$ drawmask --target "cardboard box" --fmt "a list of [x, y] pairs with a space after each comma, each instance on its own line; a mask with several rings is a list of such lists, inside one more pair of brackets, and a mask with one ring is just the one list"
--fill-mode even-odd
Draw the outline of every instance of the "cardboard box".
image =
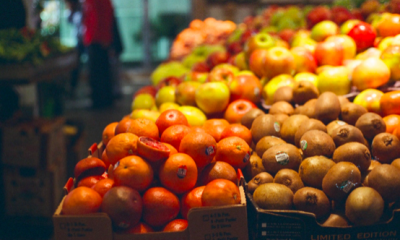
[[[106, 213], [98, 213], [85, 215], [69, 216], [60, 215], [64, 198], [53, 215], [54, 235], [56, 240], [100, 240], [126, 240], [130, 239], [145, 240], [237, 240], [248, 240], [246, 200], [243, 184], [244, 180], [242, 176], [239, 188], [241, 195], [241, 204], [229, 206], [215, 207], [205, 207], [190, 210], [188, 216], [188, 227], [185, 231], [165, 233], [161, 232], [141, 234], [120, 234], [112, 232], [112, 225], [111, 220]], [[97, 158], [104, 148], [101, 142], [100, 144], [93, 144], [89, 149], [89, 155]], [[71, 178], [64, 188], [67, 194], [69, 188], [74, 184]]]
[[4, 197], [5, 201], [5, 214], [8, 216], [20, 216], [43, 217], [51, 217], [55, 209], [63, 196], [63, 192], [62, 187], [66, 180], [66, 168], [60, 166], [58, 167], [54, 166], [53, 168], [48, 170], [27, 168], [9, 167], [3, 167], [3, 181], [5, 193]]
[[317, 223], [314, 215], [309, 213], [300, 211], [264, 210], [258, 207], [252, 199], [252, 194], [248, 193], [246, 194], [248, 205], [247, 204], [248, 213], [249, 235], [251, 240], [340, 240], [352, 240], [356, 239], [381, 240], [396, 240], [400, 239], [400, 210], [395, 210], [392, 217], [388, 222], [367, 226], [337, 227], [323, 227]]
[[64, 165], [66, 160], [65, 141], [65, 137], [63, 129], [64, 123], [64, 118], [57, 118], [53, 120], [39, 119], [26, 122], [22, 122], [12, 125], [6, 125], [2, 127], [2, 160], [3, 164], [11, 166], [47, 169], [54, 165]]

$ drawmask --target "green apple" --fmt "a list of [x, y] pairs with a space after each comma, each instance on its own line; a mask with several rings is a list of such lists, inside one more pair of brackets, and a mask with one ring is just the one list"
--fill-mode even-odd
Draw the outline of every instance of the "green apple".
[[150, 94], [144, 93], [137, 95], [132, 102], [131, 109], [132, 111], [138, 109], [150, 109], [155, 106], [155, 101], [154, 97]]
[[331, 36], [336, 35], [339, 31], [338, 25], [332, 21], [328, 20], [324, 20], [316, 24], [311, 30], [311, 38], [316, 41], [319, 42], [324, 41], [327, 37]]
[[248, 59], [253, 51], [257, 49], [268, 49], [276, 45], [273, 37], [267, 33], [257, 33], [249, 38], [246, 42], [244, 48], [246, 59]]
[[318, 76], [312, 73], [306, 72], [303, 72], [296, 74], [294, 77], [295, 82], [305, 81], [309, 81], [313, 83], [316, 87], [317, 86], [318, 80]]
[[175, 86], [165, 86], [158, 90], [158, 91], [156, 95], [156, 105], [159, 107], [162, 103], [169, 102], [175, 102]]
[[351, 84], [351, 83], [348, 71], [346, 67], [342, 66], [333, 66], [326, 68], [321, 72], [318, 75], [318, 82], [317, 86], [320, 93], [326, 92], [329, 91], [334, 93], [337, 95], [344, 95], [350, 92]]
[[195, 93], [195, 100], [198, 107], [207, 114], [218, 113], [223, 112], [229, 103], [230, 95], [230, 91], [226, 83], [222, 82], [207, 82], [198, 87]]
[[177, 61], [173, 61], [165, 63], [159, 65], [152, 73], [150, 77], [153, 84], [155, 86], [161, 81], [168, 77], [174, 76], [179, 78], [190, 71], [190, 69], [186, 68], [183, 64]]
[[392, 44], [392, 43], [394, 39], [394, 37], [386, 37], [384, 38], [379, 42], [378, 47], [379, 50], [383, 51]]
[[187, 119], [190, 126], [202, 126], [207, 119], [206, 115], [198, 108], [193, 106], [182, 106], [177, 109], [180, 111], [184, 114]]
[[380, 57], [385, 64], [389, 67], [391, 80], [395, 81], [400, 80], [400, 45], [394, 45], [386, 48], [382, 53]]

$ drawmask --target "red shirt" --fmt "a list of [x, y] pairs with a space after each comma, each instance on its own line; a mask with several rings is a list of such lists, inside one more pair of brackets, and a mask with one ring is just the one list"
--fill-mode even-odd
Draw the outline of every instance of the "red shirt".
[[108, 46], [111, 44], [113, 36], [112, 37], [113, 30], [114, 12], [111, 0], [84, 0], [83, 5], [83, 24], [84, 28], [83, 33], [83, 42], [86, 46], [91, 44], [96, 43], [100, 44], [104, 46]]

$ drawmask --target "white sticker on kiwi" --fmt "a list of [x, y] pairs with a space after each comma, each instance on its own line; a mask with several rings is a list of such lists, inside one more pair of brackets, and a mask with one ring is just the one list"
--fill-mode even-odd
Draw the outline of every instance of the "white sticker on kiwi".
[[280, 132], [280, 124], [277, 122], [274, 123], [274, 128], [276, 132]]
[[338, 120], [337, 123], [338, 125], [343, 126], [341, 125], [346, 125], [346, 123], [342, 121]]
[[287, 165], [289, 162], [289, 155], [285, 152], [277, 152], [275, 156], [275, 158], [278, 163], [282, 165]]
[[300, 143], [301, 148], [303, 151], [307, 149], [308, 144], [306, 140], [302, 140]]
[[354, 187], [354, 183], [351, 183], [353, 182], [347, 180], [347, 181], [342, 182], [339, 187], [343, 192], [348, 193], [349, 193], [350, 190]]

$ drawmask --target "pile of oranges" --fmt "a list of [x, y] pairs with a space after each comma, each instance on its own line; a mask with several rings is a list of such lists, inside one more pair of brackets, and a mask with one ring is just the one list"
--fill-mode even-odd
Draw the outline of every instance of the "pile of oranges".
[[125, 116], [121, 121], [108, 124], [104, 129], [102, 136], [102, 142], [105, 146], [100, 158], [90, 157], [83, 159], [76, 164], [74, 173], [75, 181], [75, 188], [70, 191], [64, 200], [61, 214], [66, 215], [78, 215], [99, 212], [107, 213], [111, 220], [115, 231], [123, 233], [141, 233], [163, 231], [180, 231], [186, 229], [189, 210], [196, 207], [213, 206], [223, 206], [241, 203], [237, 171], [246, 167], [250, 161], [251, 150], [250, 146], [252, 135], [248, 128], [239, 124], [230, 124], [224, 119], [208, 119], [202, 127], [193, 127], [189, 125], [185, 116], [179, 110], [171, 109], [163, 112], [155, 122], [144, 118], [132, 119]]

